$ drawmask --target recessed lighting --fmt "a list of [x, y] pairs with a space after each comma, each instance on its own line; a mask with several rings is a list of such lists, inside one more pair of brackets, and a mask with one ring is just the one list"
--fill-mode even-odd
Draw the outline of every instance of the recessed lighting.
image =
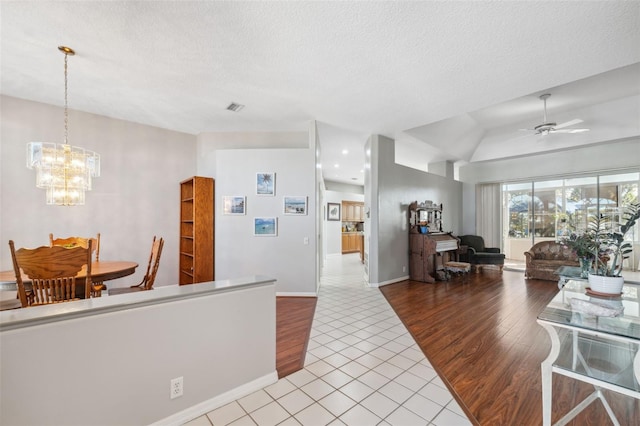
[[343, 155], [346, 155], [350, 152], [346, 149], [343, 149], [342, 152]]
[[337, 164], [334, 164], [334, 168], [339, 168], [339, 164], [335, 163]]
[[230, 103], [226, 109], [234, 112], [238, 112], [244, 108], [245, 106], [246, 105], [239, 104], [232, 102], [231, 105]]

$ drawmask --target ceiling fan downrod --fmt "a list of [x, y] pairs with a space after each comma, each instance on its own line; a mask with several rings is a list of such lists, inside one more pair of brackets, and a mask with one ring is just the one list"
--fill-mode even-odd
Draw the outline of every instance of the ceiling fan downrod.
[[535, 126], [534, 130], [538, 133], [543, 135], [547, 135], [551, 132], [555, 130], [556, 122], [547, 122], [547, 99], [552, 95], [548, 93], [539, 96], [539, 98], [543, 101], [544, 105], [543, 114], [543, 124]]

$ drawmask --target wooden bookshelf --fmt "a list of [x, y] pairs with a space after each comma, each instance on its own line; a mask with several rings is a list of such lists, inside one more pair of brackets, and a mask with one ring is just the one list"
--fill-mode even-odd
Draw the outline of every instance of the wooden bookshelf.
[[193, 177], [180, 182], [180, 220], [179, 253], [179, 284], [183, 285], [210, 281], [214, 281], [214, 179], [206, 177]]

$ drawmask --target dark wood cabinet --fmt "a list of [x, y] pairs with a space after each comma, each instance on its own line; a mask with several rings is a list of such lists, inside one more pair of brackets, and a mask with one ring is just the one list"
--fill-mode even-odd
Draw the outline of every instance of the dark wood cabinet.
[[441, 232], [442, 226], [441, 219], [442, 205], [435, 205], [429, 202], [428, 207], [420, 207], [417, 202], [412, 202], [409, 207], [409, 271], [411, 280], [432, 283], [436, 281], [438, 270], [444, 269], [444, 264], [449, 261], [458, 260], [457, 255], [459, 247], [459, 239], [450, 233]]
[[179, 284], [183, 285], [214, 280], [214, 179], [206, 177], [193, 177], [180, 183], [180, 213], [179, 258]]
[[410, 233], [409, 236], [410, 254], [409, 265], [410, 279], [416, 281], [433, 283], [435, 280], [435, 276], [436, 265], [435, 261], [436, 247], [436, 242], [425, 234]]

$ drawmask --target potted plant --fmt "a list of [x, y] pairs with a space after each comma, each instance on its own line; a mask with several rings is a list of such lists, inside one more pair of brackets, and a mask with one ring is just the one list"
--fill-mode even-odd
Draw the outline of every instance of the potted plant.
[[589, 276], [589, 282], [591, 290], [602, 293], [611, 294], [621, 294], [624, 279], [621, 275], [624, 261], [632, 251], [632, 244], [624, 239], [625, 235], [632, 229], [640, 218], [640, 202], [629, 205], [623, 213], [620, 223], [611, 223], [610, 219], [598, 215], [590, 224], [590, 230], [594, 233], [596, 244], [594, 251], [595, 266], [593, 271]]
[[581, 269], [581, 275], [583, 278], [587, 278], [595, 257], [594, 253], [596, 250], [597, 245], [596, 241], [595, 234], [591, 229], [589, 229], [581, 234], [572, 233], [567, 237], [564, 238], [559, 242], [563, 245], [571, 249], [575, 253], [579, 260]]

